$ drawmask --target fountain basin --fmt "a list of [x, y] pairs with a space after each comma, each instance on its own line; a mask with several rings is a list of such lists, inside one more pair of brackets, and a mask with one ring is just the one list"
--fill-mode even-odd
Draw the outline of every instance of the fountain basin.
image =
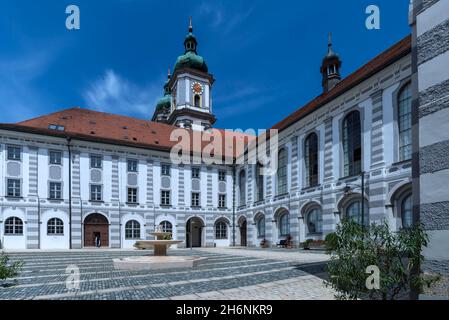
[[141, 241], [137, 241], [134, 246], [135, 248], [142, 249], [153, 249], [154, 247], [154, 255], [157, 256], [166, 256], [167, 254], [167, 249], [172, 245], [178, 244], [183, 242], [184, 241], [170, 240], [143, 240]]
[[130, 270], [132, 271], [145, 270], [176, 269], [181, 268], [183, 269], [188, 268], [192, 268], [196, 267], [207, 260], [207, 258], [195, 256], [142, 256], [138, 257], [130, 257], [115, 259], [113, 259], [114, 268], [118, 270]]

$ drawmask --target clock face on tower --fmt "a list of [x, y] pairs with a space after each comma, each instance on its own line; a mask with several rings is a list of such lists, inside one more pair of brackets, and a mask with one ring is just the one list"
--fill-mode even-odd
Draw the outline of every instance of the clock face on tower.
[[203, 93], [203, 87], [200, 83], [196, 82], [193, 82], [191, 88], [192, 86], [192, 90], [194, 94], [202, 95]]

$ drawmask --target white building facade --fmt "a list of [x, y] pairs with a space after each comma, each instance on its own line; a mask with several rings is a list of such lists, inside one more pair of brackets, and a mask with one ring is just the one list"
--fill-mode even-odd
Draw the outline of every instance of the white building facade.
[[[170, 162], [169, 134], [176, 126], [192, 130], [206, 130], [213, 124], [211, 88], [214, 81], [203, 59], [196, 54], [197, 43], [190, 28], [185, 44], [187, 53], [178, 59], [173, 76], [166, 83], [165, 96], [158, 105], [153, 120], [167, 124], [133, 119], [75, 108], [17, 124], [0, 125], [0, 237], [2, 249], [60, 249], [94, 247], [99, 239], [101, 247], [116, 248], [131, 248], [137, 239], [149, 239], [148, 233], [159, 226], [172, 233], [174, 239], [185, 241], [179, 247], [242, 246], [259, 246], [262, 240], [274, 246], [289, 236], [296, 246], [308, 239], [321, 240], [334, 230], [342, 217], [348, 216], [365, 223], [386, 221], [393, 229], [409, 226], [412, 218], [411, 83], [412, 66], [410, 36], [404, 39], [346, 78], [340, 78], [341, 61], [329, 42], [329, 51], [322, 64], [323, 94], [274, 127], [279, 130], [278, 170], [274, 176], [260, 176], [257, 165], [177, 165]], [[365, 214], [362, 220], [362, 193]], [[364, 194], [361, 189], [363, 171]]]

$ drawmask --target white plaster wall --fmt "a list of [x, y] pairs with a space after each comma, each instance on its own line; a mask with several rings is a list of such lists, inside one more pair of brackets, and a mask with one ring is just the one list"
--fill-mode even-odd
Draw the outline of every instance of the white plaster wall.
[[443, 109], [434, 114], [424, 117], [420, 119], [420, 127], [426, 130], [420, 130], [419, 135], [420, 133], [420, 148], [427, 146], [437, 143], [445, 141], [448, 139], [448, 130], [441, 130], [449, 124], [449, 109]]
[[361, 120], [363, 124], [362, 133], [362, 139], [363, 167], [363, 171], [369, 172], [371, 164], [371, 135], [372, 113], [372, 99], [370, 98], [358, 104], [365, 111], [361, 115], [362, 119]]
[[[61, 165], [63, 181], [62, 182], [62, 186], [63, 198], [68, 200], [69, 198], [69, 160], [70, 162], [68, 151], [64, 151], [62, 154], [62, 167]], [[40, 172], [42, 165], [41, 166], [39, 162], [38, 165], [39, 167], [38, 172], [38, 176], [40, 179]], [[47, 161], [49, 160], [48, 157], [49, 157], [47, 154]], [[73, 166], [72, 164], [72, 168], [73, 170]]]
[[82, 200], [89, 200], [90, 198], [90, 173], [89, 154], [87, 153], [81, 153], [80, 156], [80, 192]]
[[227, 174], [226, 176], [227, 190], [226, 200], [227, 204], [227, 208], [231, 209], [233, 205], [233, 179], [232, 170], [226, 170]]
[[[447, 73], [441, 70], [449, 70], [449, 50], [444, 53], [439, 55], [431, 60], [428, 61], [418, 67], [419, 79], [419, 90], [420, 92], [425, 90], [432, 86], [433, 86], [447, 80]], [[449, 1], [439, 1], [442, 2], [449, 2]], [[435, 9], [430, 11], [436, 11]]]
[[[419, 37], [424, 33], [435, 27], [447, 19], [447, 14], [449, 11], [449, 1], [443, 0], [444, 1], [439, 1], [433, 5], [431, 10], [426, 10], [421, 13], [417, 16], [417, 21], [416, 25], [417, 29], [417, 36]], [[442, 70], [447, 70], [446, 68]], [[420, 79], [421, 81], [421, 76]]]
[[[69, 221], [68, 216], [66, 213], [59, 210], [55, 210], [47, 210], [42, 213], [41, 220], [40, 230], [41, 244], [41, 249], [69, 249]], [[48, 221], [53, 218], [58, 218], [62, 220], [64, 224], [64, 235], [47, 235], [47, 227]]]
[[22, 148], [22, 184], [22, 188], [21, 195], [24, 197], [28, 197], [29, 193], [29, 148], [26, 146]]
[[324, 157], [325, 147], [325, 125], [324, 123], [320, 125], [319, 125], [317, 129], [319, 132], [319, 139], [318, 143], [319, 153], [318, 164], [319, 170], [318, 168], [319, 176], [319, 183], [322, 184], [324, 183], [324, 171], [325, 161]]
[[103, 170], [102, 168], [103, 174], [103, 200], [106, 202], [110, 202], [112, 197], [112, 157], [108, 155], [103, 157]]
[[[177, 207], [179, 202], [178, 200], [178, 196], [179, 174], [179, 170], [178, 166], [172, 165], [171, 166], [171, 203], [173, 207]], [[203, 195], [202, 193], [201, 197]]]
[[398, 89], [400, 83], [395, 83], [395, 84], [385, 89], [384, 90], [382, 95], [383, 113], [383, 126], [384, 152], [384, 160], [387, 166], [389, 166], [395, 162], [398, 157], [398, 150], [396, 150], [395, 146], [398, 146], [398, 134], [396, 129], [397, 125], [394, 120], [393, 97], [393, 92]]
[[[47, 149], [39, 148], [38, 153], [38, 194], [41, 199], [44, 199], [48, 198], [48, 186], [49, 174], [48, 157], [48, 153]], [[67, 192], [67, 198], [68, 196], [68, 190]]]
[[138, 165], [138, 201], [141, 205], [147, 202], [146, 193], [147, 195], [147, 167], [146, 160], [139, 160]]
[[343, 178], [342, 177], [342, 171], [340, 159], [341, 158], [340, 143], [340, 121], [343, 117], [342, 113], [339, 114], [339, 115], [333, 118], [332, 123], [332, 134], [333, 144], [332, 148], [333, 160], [333, 175], [335, 179]]
[[425, 174], [420, 176], [421, 203], [421, 205], [442, 202], [444, 202], [448, 200], [447, 196], [448, 192], [449, 174], [449, 169], [445, 170], [442, 170], [435, 173], [431, 173]]

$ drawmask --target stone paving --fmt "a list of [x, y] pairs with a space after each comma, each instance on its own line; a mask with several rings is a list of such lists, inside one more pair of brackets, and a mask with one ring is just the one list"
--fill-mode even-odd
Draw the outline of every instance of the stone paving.
[[[12, 252], [8, 253], [12, 261], [21, 260], [25, 263], [21, 274], [15, 283], [9, 279], [6, 283], [15, 285], [0, 287], [0, 299], [75, 300], [135, 300], [158, 299], [230, 300], [333, 299], [332, 289], [326, 288], [321, 277], [304, 272], [306, 266], [321, 265], [327, 258], [325, 254], [300, 252], [296, 250], [274, 250], [223, 248], [204, 248], [192, 250], [170, 250], [169, 255], [193, 255], [207, 257], [208, 261], [201, 266], [190, 270], [132, 271], [114, 270], [112, 259], [121, 257], [152, 254], [148, 251], [102, 250], [78, 250], [61, 252], [41, 251]], [[66, 281], [69, 276], [66, 268], [70, 265], [76, 265], [80, 271], [79, 289], [71, 290], [67, 288]]]

